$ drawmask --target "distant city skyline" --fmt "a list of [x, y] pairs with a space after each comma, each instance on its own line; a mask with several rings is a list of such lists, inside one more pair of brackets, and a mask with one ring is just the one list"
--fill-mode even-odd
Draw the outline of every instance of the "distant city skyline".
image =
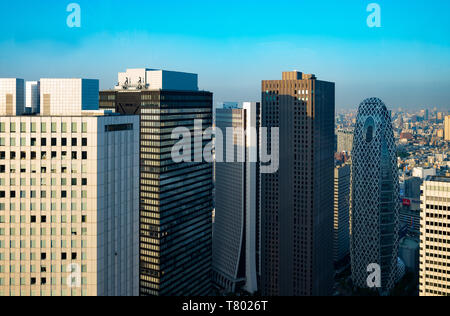
[[[26, 80], [37, 80], [41, 77], [83, 77], [99, 79], [101, 89], [114, 88], [115, 74], [125, 68], [144, 67], [199, 73], [199, 89], [215, 92], [214, 102], [260, 100], [260, 86], [262, 78], [274, 78], [282, 71], [301, 70], [315, 74], [324, 80], [336, 82], [336, 109], [356, 109], [361, 99], [370, 96], [380, 96], [391, 109], [450, 108], [450, 41], [448, 34], [450, 23], [446, 16], [450, 9], [450, 1], [434, 1], [432, 6], [425, 0], [391, 2], [386, 0], [336, 2], [329, 0], [313, 3], [301, 0], [295, 2], [280, 0], [275, 4], [265, 0], [215, 2], [199, 0], [195, 1], [143, 2], [132, 0], [125, 3], [117, 0], [77, 1], [81, 9], [81, 28], [70, 28], [66, 25], [68, 0], [54, 3], [42, 1], [26, 1], [9, 4], [0, 14], [0, 77], [20, 77]], [[376, 2], [381, 7], [381, 28], [369, 28], [366, 21], [370, 13], [366, 9], [370, 2]]]

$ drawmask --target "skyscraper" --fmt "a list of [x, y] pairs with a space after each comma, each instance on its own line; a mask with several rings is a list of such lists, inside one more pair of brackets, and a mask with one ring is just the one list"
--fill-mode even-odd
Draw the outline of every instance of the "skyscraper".
[[[260, 252], [259, 247], [260, 243], [259, 186], [259, 169], [256, 161], [258, 145], [259, 119], [260, 103], [245, 102], [242, 109], [216, 109], [216, 127], [222, 131], [224, 138], [222, 153], [225, 158], [228, 153], [228, 145], [233, 146], [234, 162], [216, 162], [216, 191], [215, 218], [213, 238], [213, 281], [222, 290], [226, 292], [234, 292], [242, 290], [252, 293], [258, 291], [258, 279], [260, 272]], [[228, 134], [227, 129], [234, 128], [234, 134]], [[249, 159], [252, 155], [254, 160]]]
[[312, 295], [331, 295], [334, 274], [333, 267], [333, 198], [335, 87], [334, 83], [317, 80], [314, 75], [294, 71], [283, 73], [282, 80], [262, 81], [262, 98], [261, 125], [268, 128], [279, 127], [279, 153], [280, 169], [275, 173], [261, 175], [261, 247], [262, 255], [261, 288], [263, 295], [284, 295], [289, 296]]
[[377, 98], [371, 98], [363, 101], [359, 106], [355, 130], [352, 158], [351, 235], [351, 255], [352, 277], [354, 284], [359, 288], [368, 288], [367, 280], [369, 276], [368, 269], [371, 265], [376, 264], [381, 268], [381, 290], [385, 292], [393, 288], [395, 280], [398, 255], [399, 196], [399, 185], [397, 165], [397, 155], [391, 120], [389, 112], [383, 102]]
[[420, 268], [419, 291], [421, 296], [450, 296], [450, 268], [449, 264], [450, 256], [450, 189], [450, 177], [431, 176], [424, 181], [422, 188], [421, 206], [420, 251]]
[[346, 152], [350, 154], [352, 150], [353, 144], [353, 130], [345, 130], [341, 129], [337, 131], [337, 152], [339, 153]]
[[[55, 91], [59, 97], [54, 100], [52, 87], [44, 87], [55, 113], [51, 112], [45, 115], [5, 115], [0, 118], [0, 295], [25, 296], [129, 296], [138, 294], [138, 243], [139, 189], [138, 185], [139, 165], [139, 118], [134, 116], [110, 115], [101, 111], [83, 111], [81, 104], [69, 99], [73, 91], [77, 89], [77, 85], [70, 87], [67, 96], [61, 91]], [[60, 115], [58, 104], [71, 101], [73, 111], [67, 115]], [[58, 86], [57, 79], [53, 79], [52, 83]], [[0, 92], [3, 88], [0, 79]]]
[[[140, 295], [209, 295], [211, 290], [212, 240], [212, 164], [203, 161], [199, 162], [194, 161], [195, 156], [202, 153], [201, 149], [194, 149], [191, 153], [192, 162], [175, 163], [171, 156], [172, 148], [180, 139], [172, 139], [172, 133], [177, 127], [185, 128], [195, 135], [194, 120], [202, 120], [203, 131], [212, 126], [212, 93], [198, 90], [198, 76], [194, 74], [148, 69], [130, 69], [118, 76], [119, 85], [113, 90], [100, 92], [100, 108], [111, 109], [123, 114], [139, 114], [141, 119], [140, 203]], [[212, 140], [203, 138], [203, 147]]]
[[334, 176], [334, 261], [336, 265], [346, 258], [348, 263], [349, 248], [350, 242], [349, 238], [350, 234], [349, 227], [350, 215], [350, 173], [351, 167], [348, 163], [335, 167]]
[[444, 128], [445, 139], [446, 141], [450, 141], [450, 115], [449, 115], [445, 117]]

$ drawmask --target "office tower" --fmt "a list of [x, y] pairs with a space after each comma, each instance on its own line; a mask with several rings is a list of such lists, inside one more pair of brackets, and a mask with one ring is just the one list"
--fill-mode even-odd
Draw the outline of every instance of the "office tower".
[[22, 115], [25, 111], [25, 103], [24, 94], [25, 88], [23, 79], [13, 78], [0, 78], [0, 115]]
[[[333, 197], [335, 88], [334, 83], [317, 80], [315, 76], [295, 71], [283, 73], [282, 80], [262, 81], [262, 97], [261, 126], [269, 128], [268, 139], [271, 139], [270, 127], [279, 127], [279, 156], [280, 166], [278, 172], [271, 174], [261, 174], [261, 221], [262, 257], [261, 286], [262, 294], [272, 296], [327, 295], [331, 294], [334, 274], [333, 267]], [[269, 152], [272, 147], [269, 141]]]
[[[259, 205], [259, 168], [256, 160], [258, 147], [259, 119], [260, 103], [245, 102], [242, 109], [217, 109], [217, 128], [222, 131], [224, 139], [222, 152], [224, 157], [228, 156], [227, 146], [233, 146], [234, 162], [216, 162], [216, 198], [215, 219], [213, 237], [213, 281], [219, 289], [227, 293], [244, 290], [252, 294], [258, 290], [258, 280], [260, 264]], [[234, 128], [234, 134], [229, 133], [230, 128]], [[221, 149], [216, 144], [216, 152]], [[245, 162], [238, 157], [246, 157]]]
[[[212, 183], [213, 179], [212, 164], [204, 162], [174, 162], [171, 156], [172, 148], [180, 139], [171, 139], [172, 131], [178, 127], [184, 127], [194, 133], [194, 120], [202, 120], [203, 130], [212, 126], [212, 93], [198, 90], [198, 75], [161, 70], [133, 69], [119, 75], [119, 85], [113, 90], [100, 92], [100, 107], [113, 109], [117, 112], [137, 114], [141, 116], [141, 137], [140, 236], [140, 295], [209, 295], [212, 288]], [[211, 141], [211, 137], [204, 137], [203, 146]], [[201, 154], [200, 150], [194, 149], [191, 156]]]
[[340, 153], [345, 152], [349, 154], [351, 154], [352, 149], [353, 145], [353, 130], [342, 130], [342, 129], [337, 131], [337, 152]]
[[[108, 115], [100, 111], [82, 111], [80, 107], [70, 115], [59, 115], [60, 111], [56, 102], [52, 107], [57, 112], [46, 115], [9, 115], [0, 117], [0, 295], [45, 296], [71, 296], [138, 295], [138, 262], [139, 150], [139, 118], [135, 116]], [[49, 88], [47, 94], [54, 94]]]
[[421, 199], [420, 258], [420, 267], [419, 294], [422, 296], [450, 296], [450, 268], [449, 264], [450, 256], [450, 217], [449, 213], [450, 207], [450, 176], [441, 177], [437, 176], [433, 176], [428, 178], [423, 184], [422, 189], [423, 193]]
[[363, 101], [359, 106], [354, 139], [354, 145], [352, 155], [351, 232], [351, 255], [352, 277], [354, 285], [360, 288], [367, 288], [368, 267], [377, 263], [381, 269], [381, 291], [385, 293], [393, 288], [395, 281], [398, 256], [399, 186], [397, 163], [397, 155], [390, 114], [384, 104], [379, 98], [371, 98]]
[[342, 164], [344, 165], [337, 166], [334, 171], [334, 259], [335, 265], [338, 264], [348, 257], [349, 253], [350, 235], [350, 229], [349, 224], [350, 220], [349, 216], [350, 212], [350, 174], [351, 168], [349, 164]]
[[38, 81], [27, 81], [26, 83], [25, 96], [26, 94], [25, 101], [25, 108], [27, 113], [39, 113], [40, 109], [40, 82]]
[[450, 141], [450, 115], [449, 115], [445, 117], [444, 127], [444, 131], [445, 139], [446, 141]]
[[84, 79], [41, 79], [40, 82], [41, 108], [42, 106], [41, 114], [46, 115], [50, 113], [54, 115], [67, 115], [78, 114], [80, 108], [83, 110], [95, 110], [99, 108], [99, 100], [98, 98], [99, 84], [98, 80]]

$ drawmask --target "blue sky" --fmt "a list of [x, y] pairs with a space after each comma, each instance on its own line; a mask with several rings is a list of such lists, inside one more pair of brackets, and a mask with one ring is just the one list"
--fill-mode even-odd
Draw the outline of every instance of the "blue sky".
[[[133, 67], [148, 67], [199, 73], [200, 88], [214, 92], [216, 101], [242, 101], [259, 99], [261, 79], [280, 79], [282, 71], [295, 70], [316, 74], [320, 79], [336, 82], [337, 108], [355, 108], [363, 98], [373, 96], [381, 97], [389, 106], [414, 108], [427, 107], [450, 109], [450, 1], [446, 0], [346, 0], [296, 1], [236, 0], [169, 0], [163, 1], [141, 0], [22, 0], [5, 4], [0, 12], [0, 77], [19, 77], [29, 80], [45, 77], [84, 77], [100, 79], [101, 88], [112, 88], [117, 80], [117, 72]], [[81, 28], [69, 28], [66, 24], [67, 15], [66, 8], [71, 1], [81, 5]], [[367, 16], [366, 7], [373, 1], [381, 6], [381, 28], [369, 28], [366, 22]]]

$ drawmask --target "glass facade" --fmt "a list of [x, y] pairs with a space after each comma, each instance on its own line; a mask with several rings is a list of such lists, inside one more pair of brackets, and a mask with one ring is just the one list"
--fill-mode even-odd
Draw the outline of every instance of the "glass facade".
[[[213, 178], [212, 165], [205, 162], [189, 162], [175, 163], [171, 158], [172, 147], [180, 140], [171, 138], [173, 128], [184, 127], [194, 132], [194, 120], [201, 120], [203, 131], [212, 126], [212, 92], [151, 90], [135, 91], [120, 90], [100, 92], [100, 108], [111, 109], [124, 114], [141, 114], [141, 129], [140, 166], [141, 170], [140, 189], [140, 295], [209, 295], [211, 290], [212, 222], [212, 201]], [[203, 139], [203, 147], [212, 140]], [[196, 152], [192, 149], [192, 161]]]

